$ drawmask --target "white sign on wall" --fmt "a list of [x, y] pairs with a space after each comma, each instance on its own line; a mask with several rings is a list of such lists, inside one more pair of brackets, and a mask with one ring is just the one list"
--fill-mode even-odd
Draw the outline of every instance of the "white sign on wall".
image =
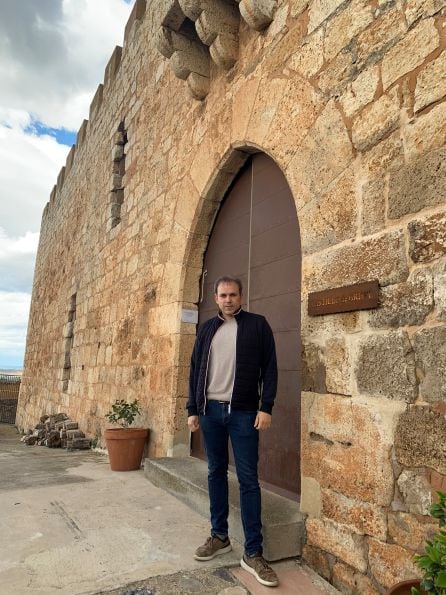
[[181, 321], [184, 322], [192, 324], [197, 324], [198, 322], [198, 311], [196, 310], [186, 309], [182, 309], [181, 317]]

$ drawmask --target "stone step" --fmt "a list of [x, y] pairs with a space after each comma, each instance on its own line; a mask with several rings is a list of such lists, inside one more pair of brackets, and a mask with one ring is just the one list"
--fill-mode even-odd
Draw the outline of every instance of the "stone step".
[[[262, 488], [262, 518], [264, 541], [264, 555], [267, 560], [274, 561], [294, 557], [301, 555], [305, 537], [305, 528], [304, 517], [299, 510], [299, 503], [288, 499]], [[153, 484], [169, 492], [197, 512], [208, 518], [209, 514], [209, 504], [207, 482], [207, 464], [200, 460], [190, 457], [174, 458], [146, 459], [144, 465], [144, 474]], [[244, 538], [240, 515], [240, 508], [238, 484], [235, 473], [229, 472], [229, 516], [230, 532], [233, 537], [243, 544]], [[197, 536], [198, 542], [201, 537]]]

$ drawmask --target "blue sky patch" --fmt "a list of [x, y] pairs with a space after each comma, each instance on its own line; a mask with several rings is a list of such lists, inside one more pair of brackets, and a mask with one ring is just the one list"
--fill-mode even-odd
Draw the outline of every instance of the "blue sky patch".
[[47, 135], [54, 137], [59, 144], [67, 145], [71, 147], [76, 141], [77, 132], [68, 130], [64, 128], [58, 129], [47, 127], [44, 123], [37, 121], [33, 120], [27, 127], [25, 130], [26, 133], [34, 134], [38, 136], [42, 136]]

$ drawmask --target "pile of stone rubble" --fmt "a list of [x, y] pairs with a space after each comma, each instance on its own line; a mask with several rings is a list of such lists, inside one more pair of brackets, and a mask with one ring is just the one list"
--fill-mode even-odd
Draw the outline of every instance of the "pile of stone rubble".
[[65, 448], [69, 450], [83, 450], [91, 448], [91, 441], [85, 437], [84, 433], [78, 429], [78, 423], [72, 420], [64, 413], [49, 415], [43, 415], [34, 429], [29, 429], [26, 434], [22, 437], [21, 441], [30, 446], [35, 445], [46, 446], [50, 448]]

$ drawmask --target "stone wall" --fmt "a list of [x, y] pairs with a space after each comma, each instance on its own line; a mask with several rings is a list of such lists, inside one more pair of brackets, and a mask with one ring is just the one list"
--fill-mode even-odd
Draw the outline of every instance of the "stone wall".
[[[295, 199], [302, 241], [302, 510], [308, 514], [305, 558], [344, 593], [374, 593], [415, 573], [413, 556], [432, 529], [427, 513], [433, 489], [445, 488], [446, 462], [446, 282], [445, 193], [446, 71], [445, 2], [441, 0], [376, 1], [302, 0], [244, 0], [227, 4], [181, 0], [146, 4], [138, 0], [126, 29], [124, 48], [115, 49], [91, 106], [89, 121], [84, 122], [43, 215], [18, 416], [20, 427], [33, 426], [42, 413], [68, 412], [88, 435], [99, 437], [105, 425], [104, 414], [116, 398], [140, 399], [145, 414], [139, 422], [151, 428], [151, 456], [188, 453], [188, 434], [185, 428], [188, 364], [196, 326], [181, 321], [181, 308], [197, 309], [203, 254], [223, 194], [250, 153], [261, 150], [273, 157], [285, 174]], [[312, 317], [306, 313], [308, 292], [374, 279], [381, 283], [381, 307], [376, 310]]]

